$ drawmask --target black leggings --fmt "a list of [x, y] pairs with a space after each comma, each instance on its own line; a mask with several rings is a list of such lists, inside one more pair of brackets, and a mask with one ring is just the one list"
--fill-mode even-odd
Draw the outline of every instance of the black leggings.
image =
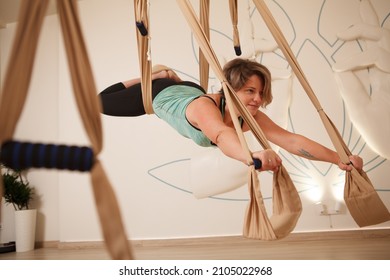
[[[102, 103], [103, 110], [103, 114], [114, 116], [127, 116], [131, 117], [145, 115], [145, 110], [143, 105], [141, 84], [139, 83], [126, 88], [123, 83], [117, 83], [107, 88], [100, 93], [99, 96]], [[171, 79], [164, 78], [162, 79], [156, 79], [152, 81], [152, 100], [156, 97], [159, 92], [168, 87], [174, 85], [183, 85], [195, 87], [205, 92], [203, 88], [196, 84], [192, 82], [188, 81], [177, 82]]]

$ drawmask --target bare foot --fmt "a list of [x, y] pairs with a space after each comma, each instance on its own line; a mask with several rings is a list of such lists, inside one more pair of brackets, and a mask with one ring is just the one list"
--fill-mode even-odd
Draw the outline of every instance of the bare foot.
[[153, 68], [153, 73], [152, 77], [153, 79], [160, 78], [168, 78], [178, 82], [182, 81], [173, 70], [163, 65], [155, 65]]

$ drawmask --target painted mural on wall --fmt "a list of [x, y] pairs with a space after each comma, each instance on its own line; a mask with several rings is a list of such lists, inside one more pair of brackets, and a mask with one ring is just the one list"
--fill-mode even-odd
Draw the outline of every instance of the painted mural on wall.
[[[390, 86], [389, 82], [390, 76], [390, 29], [384, 27], [384, 23], [380, 21], [370, 1], [361, 1], [360, 10], [362, 21], [355, 24], [346, 30], [341, 30], [337, 36], [348, 44], [352, 44], [361, 51], [350, 55], [346, 55], [337, 58], [336, 62], [333, 66], [335, 73], [335, 77], [338, 84], [349, 115], [353, 123], [368, 145], [379, 155], [390, 160], [390, 147], [388, 144], [390, 137]], [[355, 72], [360, 70], [365, 72], [368, 83]], [[381, 122], [380, 126], [376, 125]]]

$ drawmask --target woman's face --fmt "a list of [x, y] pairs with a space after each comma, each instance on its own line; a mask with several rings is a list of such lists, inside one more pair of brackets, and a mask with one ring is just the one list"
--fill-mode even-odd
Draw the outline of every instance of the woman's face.
[[241, 89], [240, 89], [236, 92], [238, 96], [245, 106], [253, 116], [256, 114], [262, 104], [263, 84], [261, 79], [256, 75], [252, 75], [247, 81]]

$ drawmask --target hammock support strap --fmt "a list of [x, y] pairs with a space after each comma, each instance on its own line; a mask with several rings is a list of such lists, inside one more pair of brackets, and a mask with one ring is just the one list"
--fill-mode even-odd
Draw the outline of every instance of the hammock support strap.
[[[351, 215], [360, 227], [378, 224], [390, 220], [390, 213], [377, 193], [368, 177], [364, 171], [358, 171], [353, 167], [352, 172], [346, 172], [345, 176], [344, 199]], [[264, 20], [284, 55], [314, 106], [317, 110], [325, 128], [342, 162], [346, 163], [350, 163], [349, 156], [352, 154], [336, 127], [324, 111], [320, 103], [303, 72], [287, 41], [273, 16], [263, 0], [253, 0], [254, 4]]]
[[147, 0], [134, 0], [134, 8], [136, 20], [136, 23], [142, 23], [141, 29], [136, 33], [138, 49], [139, 65], [141, 81], [142, 95], [143, 105], [145, 109], [146, 114], [154, 114], [152, 103], [152, 67], [151, 58], [147, 56], [150, 55], [150, 27], [149, 20], [148, 7]]
[[[61, 25], [73, 88], [74, 95], [85, 130], [90, 141], [94, 156], [94, 163], [90, 172], [93, 192], [103, 234], [109, 253], [113, 259], [132, 259], [132, 253], [128, 243], [114, 191], [98, 158], [103, 146], [101, 119], [100, 114], [101, 110], [84, 39], [82, 33], [77, 6], [78, 0], [57, 0], [57, 7]], [[18, 25], [1, 95], [0, 110], [0, 119], [7, 119], [7, 122], [0, 122], [0, 143], [2, 144], [12, 139], [14, 132], [27, 96], [38, 40], [46, 10], [48, 5], [48, 0], [31, 1], [25, 0], [21, 4], [18, 21]], [[0, 192], [3, 192], [3, 181], [0, 173]]]

